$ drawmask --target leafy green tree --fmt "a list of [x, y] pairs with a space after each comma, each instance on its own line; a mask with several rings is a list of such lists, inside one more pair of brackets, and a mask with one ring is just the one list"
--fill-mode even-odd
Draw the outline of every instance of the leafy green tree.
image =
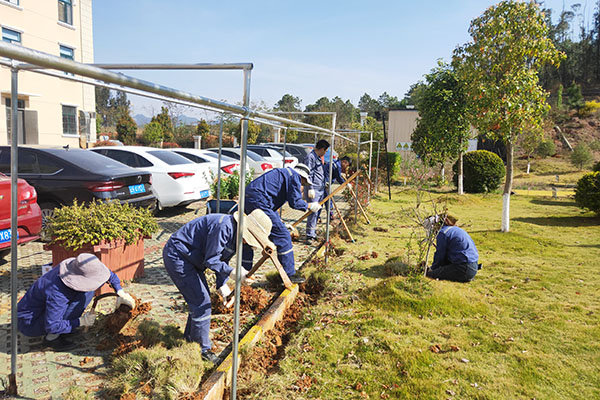
[[165, 106], [161, 106], [161, 110], [160, 113], [152, 117], [151, 122], [157, 122], [162, 127], [163, 139], [164, 141], [171, 142], [174, 140], [173, 134], [174, 132], [174, 126], [173, 122], [169, 113], [169, 109]]
[[137, 125], [133, 119], [128, 112], [122, 114], [117, 121], [116, 125], [117, 137], [120, 141], [127, 145], [132, 145], [136, 143], [136, 139]]
[[539, 155], [544, 158], [554, 156], [556, 153], [556, 147], [553, 140], [548, 140], [546, 141], [542, 141], [538, 146], [537, 150], [536, 150], [538, 154]]
[[416, 127], [411, 137], [413, 151], [429, 166], [442, 165], [442, 172], [445, 161], [459, 158], [458, 173], [458, 193], [463, 194], [462, 169], [462, 155], [467, 149], [470, 136], [470, 126], [467, 116], [467, 104], [463, 88], [451, 66], [440, 61], [437, 68], [435, 68], [426, 76], [427, 84], [423, 89], [419, 110], [419, 119]]
[[182, 124], [175, 127], [174, 137], [175, 143], [182, 147], [187, 148], [192, 148], [194, 145], [194, 137], [197, 133], [197, 127], [193, 125]]
[[292, 112], [301, 111], [301, 98], [288, 94], [284, 94], [280, 100], [275, 104], [274, 109], [276, 111], [285, 111]]
[[163, 142], [163, 127], [156, 121], [152, 121], [145, 125], [142, 136], [142, 140], [144, 144], [150, 146], [154, 146]]
[[502, 232], [509, 232], [510, 195], [513, 181], [513, 164], [514, 146], [519, 135], [526, 129], [536, 129], [541, 125], [543, 116], [550, 109], [546, 102], [547, 94], [539, 84], [538, 72], [542, 66], [548, 63], [558, 66], [563, 56], [548, 37], [549, 29], [536, 2], [503, 1], [487, 9], [480, 17], [472, 21], [469, 30], [473, 40], [456, 49], [454, 55], [454, 63], [461, 81], [465, 82], [472, 123], [479, 131], [492, 139], [499, 140], [505, 143], [507, 155], [507, 171], [503, 195]]
[[377, 100], [372, 98], [369, 94], [365, 93], [359, 100], [358, 105], [358, 109], [362, 112], [367, 112], [369, 116], [374, 117], [377, 115], [381, 108], [381, 107]]
[[210, 127], [206, 120], [202, 119], [198, 122], [196, 129], [196, 135], [203, 137], [204, 137], [210, 134]]
[[420, 104], [423, 97], [426, 86], [425, 82], [419, 81], [418, 82], [410, 86], [408, 91], [405, 95], [405, 98], [402, 100], [405, 100], [407, 105], [411, 105], [418, 109], [420, 108]]
[[[518, 138], [517, 146], [522, 149], [525, 154], [527, 158], [527, 167], [526, 174], [530, 174], [531, 160], [532, 156], [535, 154], [543, 140], [543, 131], [541, 130], [536, 131], [532, 130], [524, 130], [523, 134]], [[554, 144], [553, 142], [550, 143]]]
[[584, 100], [581, 89], [581, 86], [575, 83], [574, 83], [569, 87], [567, 89], [567, 102], [568, 106], [572, 109], [578, 110], [584, 106]]
[[[248, 137], [247, 144], [254, 144], [256, 143], [262, 128], [261, 126], [262, 125], [249, 120], [248, 127]], [[234, 130], [233, 134], [237, 139], [239, 144], [241, 141], [241, 123], [238, 123], [235, 130]]]
[[100, 120], [103, 127], [114, 127], [121, 114], [130, 112], [130, 102], [127, 98], [127, 95], [121, 91], [114, 92], [107, 88], [98, 86], [95, 90], [96, 110], [97, 115], [101, 116]]
[[593, 156], [590, 149], [588, 145], [584, 143], [580, 143], [576, 145], [571, 154], [570, 159], [572, 164], [577, 167], [581, 170], [585, 167], [592, 163], [593, 159]]

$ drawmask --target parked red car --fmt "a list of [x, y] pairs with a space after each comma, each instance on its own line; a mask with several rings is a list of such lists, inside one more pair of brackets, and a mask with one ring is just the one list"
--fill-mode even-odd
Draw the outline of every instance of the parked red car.
[[[40, 208], [37, 202], [37, 195], [36, 190], [23, 179], [18, 179], [18, 210], [17, 214], [18, 230], [18, 243], [23, 243], [37, 239], [42, 227], [42, 217]], [[10, 178], [0, 172], [0, 258], [4, 257], [10, 252], [11, 240], [11, 182]]]

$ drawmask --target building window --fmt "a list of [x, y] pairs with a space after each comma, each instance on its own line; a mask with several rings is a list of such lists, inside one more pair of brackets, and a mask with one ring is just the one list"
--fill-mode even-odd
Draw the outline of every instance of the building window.
[[58, 0], [58, 7], [59, 21], [71, 25], [73, 25], [72, 13], [72, 0]]
[[[25, 107], [25, 101], [21, 99], [18, 99], [17, 106], [18, 109], [24, 109]], [[11, 100], [10, 98], [6, 98], [5, 100], [5, 104], [7, 108], [10, 108], [11, 106]]]
[[76, 107], [63, 105], [62, 108], [63, 130], [63, 135], [77, 135], [77, 124], [76, 111]]
[[19, 0], [1, 0], [0, 2], [2, 1], [13, 4], [14, 5], [19, 6]]
[[5, 28], [2, 28], [2, 40], [9, 43], [17, 44], [21, 44], [21, 34], [20, 32]]
[[60, 45], [60, 57], [72, 60], [74, 60], [74, 49], [66, 46]]

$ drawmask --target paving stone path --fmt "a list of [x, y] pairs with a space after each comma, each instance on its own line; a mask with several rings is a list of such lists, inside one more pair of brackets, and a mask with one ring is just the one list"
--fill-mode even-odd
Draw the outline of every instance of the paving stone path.
[[[17, 376], [20, 398], [29, 399], [59, 399], [70, 386], [76, 385], [82, 388], [96, 390], [100, 387], [108, 368], [109, 351], [95, 349], [103, 337], [103, 333], [93, 329], [88, 332], [78, 334], [79, 347], [69, 352], [55, 352], [42, 346], [42, 338], [31, 338], [18, 334], [18, 372]], [[172, 233], [188, 221], [205, 214], [205, 203], [199, 202], [186, 207], [171, 208], [162, 212], [156, 219], [161, 230], [150, 239], [145, 240], [145, 275], [135, 281], [126, 283], [126, 290], [143, 301], [152, 303], [152, 309], [148, 317], [162, 324], [175, 324], [183, 328], [187, 319], [185, 303], [164, 269], [162, 261], [162, 248]], [[6, 380], [11, 367], [10, 306], [10, 255], [0, 262], [0, 378]], [[51, 252], [43, 250], [43, 243], [33, 242], [19, 247], [18, 256], [18, 299], [22, 297], [26, 291], [41, 274], [41, 265], [51, 262]], [[293, 244], [297, 267], [302, 264], [316, 249], [301, 242]], [[285, 222], [294, 222], [304, 213], [285, 207], [282, 217]], [[264, 286], [264, 275], [275, 268], [268, 262], [256, 275], [257, 286]], [[346, 213], [350, 208], [341, 194], [335, 198], [341, 212]], [[229, 344], [215, 340], [215, 346], [219, 352]], [[226, 324], [232, 320], [232, 316], [216, 315], [212, 318], [224, 319]], [[325, 224], [318, 224], [319, 237], [324, 237]], [[209, 286], [214, 289], [214, 275], [208, 272]], [[242, 323], [252, 320], [253, 315], [242, 315]], [[108, 304], [103, 304], [99, 311], [110, 312]], [[303, 236], [305, 223], [301, 223], [298, 228]], [[211, 331], [212, 336], [218, 335], [220, 327]], [[235, 258], [230, 264], [235, 265]], [[320, 215], [325, 216], [324, 210]]]

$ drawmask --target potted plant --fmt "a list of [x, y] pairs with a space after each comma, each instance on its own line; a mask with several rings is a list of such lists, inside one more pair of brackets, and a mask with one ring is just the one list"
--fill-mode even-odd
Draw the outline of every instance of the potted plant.
[[[236, 200], [239, 193], [239, 184], [240, 178], [239, 171], [236, 170], [231, 174], [225, 177], [222, 177], [221, 180], [219, 208], [217, 208], [217, 200], [213, 199], [207, 202], [207, 214], [214, 213], [223, 213], [230, 214], [237, 210], [237, 204]], [[217, 180], [215, 179], [211, 185], [211, 194], [213, 198], [217, 197]], [[246, 172], [245, 186], [247, 185], [252, 181], [253, 171], [251, 170]]]
[[[55, 215], [48, 220], [48, 236], [52, 239], [43, 249], [52, 251], [52, 264], [56, 265], [63, 260], [70, 257], [74, 257], [81, 253], [91, 253], [96, 255], [110, 270], [115, 272], [121, 280], [130, 280], [144, 275], [144, 238], [148, 238], [159, 229], [149, 209], [135, 208], [126, 203], [121, 205], [118, 201], [105, 202], [97, 201], [84, 205], [75, 201], [72, 206], [65, 206], [55, 210]], [[107, 291], [109, 286], [105, 285], [96, 292], [99, 294]]]

